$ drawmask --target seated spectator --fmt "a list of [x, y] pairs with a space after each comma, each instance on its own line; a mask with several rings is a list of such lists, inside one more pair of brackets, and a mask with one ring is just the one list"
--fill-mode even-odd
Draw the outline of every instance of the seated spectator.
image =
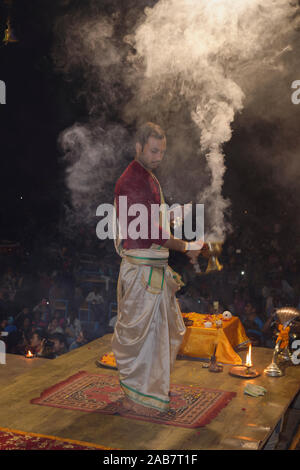
[[46, 339], [45, 335], [38, 331], [34, 331], [36, 332], [33, 332], [29, 340], [29, 347], [32, 353], [36, 354], [38, 356], [44, 356]]
[[234, 297], [233, 303], [234, 309], [234, 314], [240, 317], [242, 317], [244, 313], [245, 305], [245, 299], [243, 290], [239, 289], [240, 290], [236, 290]]
[[14, 324], [14, 320], [12, 316], [9, 316], [6, 321], [7, 321], [6, 327], [5, 327], [4, 331], [7, 331], [10, 335], [10, 333], [15, 332], [17, 331], [17, 327]]
[[53, 315], [53, 318], [56, 318], [58, 322], [58, 326], [62, 328], [63, 329], [65, 325], [65, 318], [63, 316], [62, 312], [60, 310], [56, 309]]
[[64, 335], [59, 333], [54, 333], [56, 334], [51, 335], [50, 340], [53, 344], [52, 352], [54, 356], [54, 358], [66, 353], [68, 351], [66, 343], [65, 336]]
[[250, 302], [247, 302], [244, 309], [244, 314], [242, 318], [242, 322], [244, 327], [246, 331], [247, 336], [251, 339], [254, 345], [263, 345], [263, 334], [262, 332], [264, 324], [260, 317], [257, 314], [257, 307]]
[[32, 322], [30, 317], [28, 316], [29, 317], [25, 317], [22, 324], [20, 325], [19, 330], [23, 332], [28, 339], [32, 332]]
[[59, 326], [59, 323], [57, 318], [53, 318], [51, 322], [49, 323], [47, 331], [51, 335], [55, 333], [59, 333], [63, 334], [63, 330], [61, 326]]
[[41, 316], [41, 312], [38, 310], [36, 310], [33, 314], [32, 327], [35, 329], [43, 329], [47, 327], [47, 322], [42, 320]]
[[75, 342], [81, 331], [82, 330], [80, 321], [78, 318], [74, 318], [74, 314], [71, 313], [71, 315], [67, 320], [67, 322], [64, 333], [65, 333], [66, 341], [69, 347], [73, 342]]
[[69, 350], [70, 351], [74, 349], [78, 348], [83, 345], [89, 342], [89, 338], [86, 330], [82, 330], [79, 334], [75, 341], [70, 345]]
[[88, 294], [86, 298], [86, 302], [95, 304], [99, 304], [104, 303], [104, 299], [102, 295], [101, 294], [101, 287], [97, 286]]
[[9, 319], [2, 318], [0, 322], [0, 324], [1, 340], [5, 342], [6, 346], [6, 352], [9, 353], [15, 353], [15, 349], [18, 341], [18, 336], [17, 328], [13, 325], [12, 321], [12, 317], [9, 317]]
[[32, 334], [28, 348], [35, 354], [39, 357], [47, 358], [49, 359], [53, 359], [68, 351], [65, 344], [64, 336], [58, 333], [51, 335], [53, 336], [46, 337], [45, 333], [41, 331], [37, 331]]
[[2, 316], [0, 318], [0, 332], [5, 332], [5, 329], [7, 325], [7, 319]]

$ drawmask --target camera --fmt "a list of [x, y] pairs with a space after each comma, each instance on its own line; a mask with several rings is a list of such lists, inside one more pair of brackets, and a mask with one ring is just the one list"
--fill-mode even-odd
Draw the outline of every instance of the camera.
[[54, 342], [48, 339], [47, 338], [44, 344], [44, 347], [48, 349], [52, 349], [54, 345]]

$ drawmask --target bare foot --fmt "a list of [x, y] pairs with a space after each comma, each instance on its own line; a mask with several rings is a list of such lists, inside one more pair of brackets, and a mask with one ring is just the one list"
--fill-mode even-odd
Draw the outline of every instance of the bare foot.
[[[126, 396], [122, 402], [122, 406], [124, 409], [124, 413], [131, 411], [140, 415], [151, 417], [160, 416], [161, 412], [152, 408], [148, 407], [138, 404], [131, 400], [127, 397]], [[122, 415], [122, 410], [121, 413]]]

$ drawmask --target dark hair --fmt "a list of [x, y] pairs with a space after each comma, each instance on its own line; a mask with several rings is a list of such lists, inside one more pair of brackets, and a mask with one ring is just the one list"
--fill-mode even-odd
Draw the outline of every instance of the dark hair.
[[162, 128], [158, 125], [151, 122], [146, 122], [148, 123], [143, 124], [138, 130], [135, 137], [135, 142], [141, 144], [141, 145], [143, 149], [145, 145], [150, 137], [154, 137], [158, 139], [162, 139], [166, 138], [165, 134]]
[[66, 341], [65, 336], [61, 333], [55, 333], [51, 335], [49, 339], [53, 341], [54, 340], [58, 340], [58, 341], [66, 346]]
[[41, 340], [43, 339], [47, 336], [40, 330], [36, 330], [30, 334], [29, 339], [31, 340], [35, 334], [36, 335], [37, 335], [40, 341]]

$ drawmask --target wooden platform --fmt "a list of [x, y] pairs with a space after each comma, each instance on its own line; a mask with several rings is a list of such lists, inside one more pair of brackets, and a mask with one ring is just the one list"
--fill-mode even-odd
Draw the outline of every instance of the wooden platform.
[[12, 354], [6, 354], [6, 364], [4, 365], [0, 364], [0, 391], [4, 387], [11, 384], [15, 381], [17, 377], [33, 370], [45, 363], [50, 362], [46, 359], [42, 358], [36, 358], [28, 360], [23, 356]]
[[[172, 377], [172, 383], [194, 384], [236, 392], [238, 396], [232, 400], [209, 425], [203, 428], [187, 429], [131, 420], [117, 416], [109, 416], [47, 407], [29, 404], [31, 399], [39, 396], [43, 390], [65, 379], [81, 370], [117, 375], [116, 371], [96, 368], [95, 360], [110, 350], [111, 334], [53, 360], [35, 359], [24, 364], [25, 358], [7, 355], [7, 365], [0, 365], [1, 388], [0, 393], [0, 426], [19, 430], [95, 443], [107, 447], [125, 450], [149, 449], [153, 450], [222, 449], [257, 449], [262, 447], [298, 392], [300, 384], [300, 366], [287, 367], [285, 376], [278, 378], [264, 377], [263, 370], [271, 361], [272, 349], [254, 348], [252, 355], [254, 366], [263, 373], [260, 377], [248, 381], [227, 374], [232, 366], [226, 365], [222, 373], [214, 374], [203, 368], [201, 362], [190, 360], [177, 360]], [[242, 390], [248, 382], [263, 386], [268, 390], [265, 396], [256, 398], [245, 395]], [[246, 350], [239, 354], [245, 359]]]

